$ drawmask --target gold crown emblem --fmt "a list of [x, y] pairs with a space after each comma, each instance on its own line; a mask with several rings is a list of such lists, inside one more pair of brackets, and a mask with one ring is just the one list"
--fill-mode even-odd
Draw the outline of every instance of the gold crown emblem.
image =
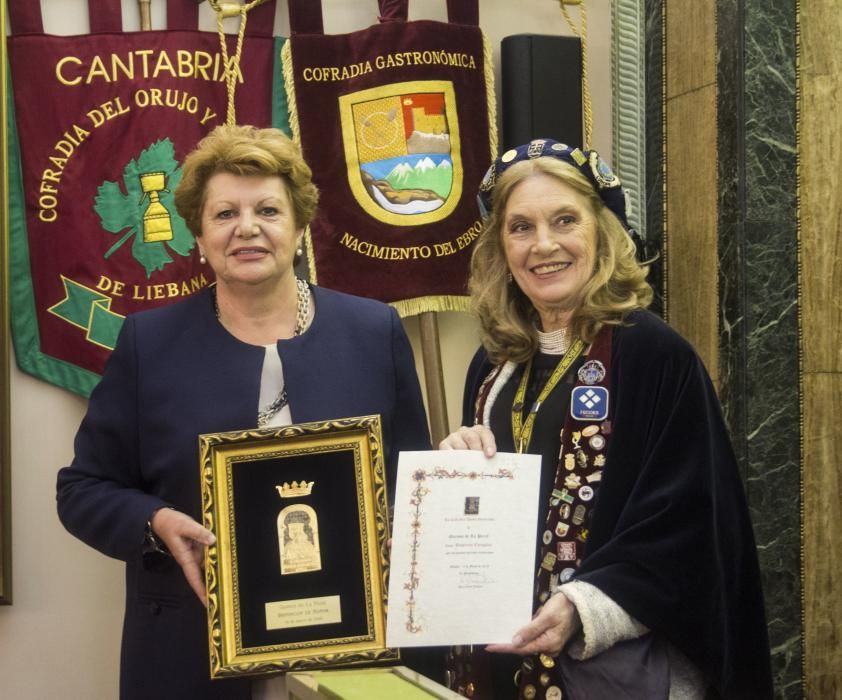
[[310, 495], [315, 482], [314, 481], [308, 482], [303, 480], [300, 482], [293, 481], [292, 484], [285, 482], [281, 485], [276, 485], [280, 498], [291, 498]]

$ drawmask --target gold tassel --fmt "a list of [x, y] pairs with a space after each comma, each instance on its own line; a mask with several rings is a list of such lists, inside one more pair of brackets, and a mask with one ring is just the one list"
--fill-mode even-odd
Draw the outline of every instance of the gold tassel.
[[[588, 78], [587, 59], [587, 20], [585, 0], [560, 0], [560, 6], [563, 14], [573, 34], [581, 40], [582, 66], [582, 94], [583, 116], [583, 146], [584, 150], [590, 150], [591, 146], [593, 123], [591, 97]], [[567, 9], [566, 5], [578, 5], [581, 22], [581, 30], [577, 29], [571, 18]]]
[[[207, 0], [217, 16], [217, 26], [220, 43], [228, 101], [226, 120], [227, 125], [236, 125], [235, 100], [236, 85], [247, 20], [247, 13], [267, 0], [253, 0], [244, 4], [233, 2], [219, 2], [219, 0]], [[229, 59], [223, 24], [224, 18], [240, 16], [240, 25], [238, 30], [236, 47], [234, 56]]]

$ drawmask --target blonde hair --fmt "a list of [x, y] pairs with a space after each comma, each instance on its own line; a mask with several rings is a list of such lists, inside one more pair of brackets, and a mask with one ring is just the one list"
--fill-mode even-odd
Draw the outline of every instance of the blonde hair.
[[514, 164], [502, 174], [493, 191], [493, 208], [483, 227], [472, 254], [469, 287], [473, 312], [478, 316], [482, 330], [482, 342], [492, 362], [498, 364], [508, 360], [522, 362], [532, 356], [538, 348], [536, 325], [539, 315], [530, 300], [515, 283], [509, 281], [509, 271], [503, 246], [502, 231], [508, 199], [516, 186], [531, 176], [543, 173], [555, 178], [586, 197], [596, 219], [597, 246], [593, 273], [581, 292], [581, 303], [574, 313], [572, 332], [587, 343], [591, 342], [603, 325], [620, 325], [629, 312], [648, 307], [652, 299], [652, 290], [646, 280], [649, 268], [636, 260], [634, 243], [620, 221], [605, 204], [586, 177], [571, 165], [553, 157], [540, 157]]
[[318, 200], [318, 191], [312, 180], [312, 171], [303, 159], [299, 147], [280, 130], [271, 128], [261, 129], [251, 126], [222, 125], [217, 127], [198, 143], [196, 147], [184, 160], [181, 179], [175, 190], [174, 197], [176, 208], [195, 237], [201, 236], [201, 217], [205, 199], [207, 183], [213, 175], [223, 172], [241, 176], [279, 176], [284, 181], [293, 209], [296, 227], [302, 228], [312, 221]]

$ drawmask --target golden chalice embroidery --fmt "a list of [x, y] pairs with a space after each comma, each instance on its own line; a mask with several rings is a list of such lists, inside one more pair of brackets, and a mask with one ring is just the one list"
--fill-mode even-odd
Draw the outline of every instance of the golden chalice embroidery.
[[166, 172], [149, 172], [140, 175], [141, 188], [144, 194], [144, 200], [148, 196], [150, 203], [143, 215], [143, 237], [144, 243], [173, 240], [172, 220], [169, 213], [164, 205], [160, 201], [159, 192], [166, 191]]

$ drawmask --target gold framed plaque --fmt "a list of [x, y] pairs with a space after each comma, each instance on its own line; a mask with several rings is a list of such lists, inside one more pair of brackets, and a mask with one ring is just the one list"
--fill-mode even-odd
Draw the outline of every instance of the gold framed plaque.
[[389, 528], [380, 416], [364, 416], [264, 429], [199, 435], [203, 524], [216, 535], [216, 545], [207, 548], [205, 565], [208, 605], [210, 664], [211, 678], [397, 660], [398, 652], [385, 646], [385, 609], [388, 569], [387, 535]]

